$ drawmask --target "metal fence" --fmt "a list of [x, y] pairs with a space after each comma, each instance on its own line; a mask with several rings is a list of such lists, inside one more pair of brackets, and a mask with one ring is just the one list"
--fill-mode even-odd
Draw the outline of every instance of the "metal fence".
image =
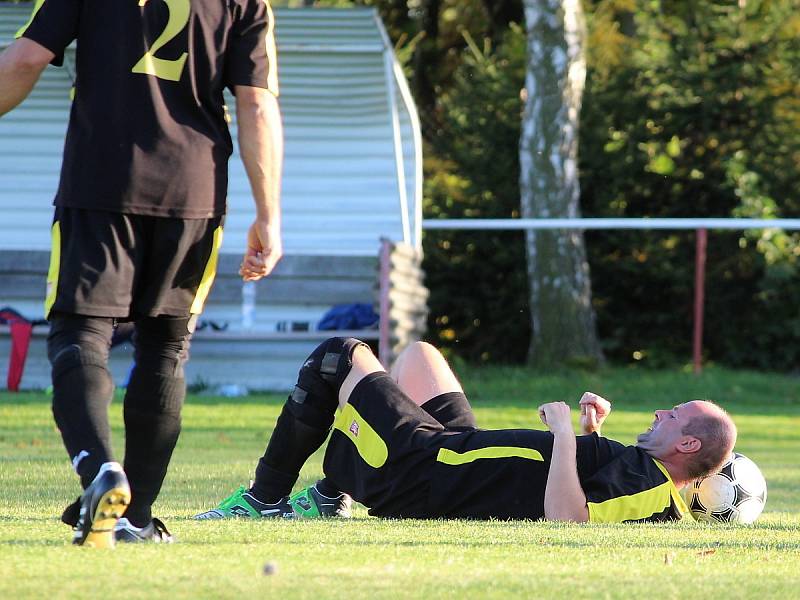
[[524, 230], [696, 230], [696, 238], [693, 337], [692, 343], [694, 373], [702, 372], [702, 356], [705, 286], [705, 269], [708, 230], [740, 230], [763, 229], [800, 230], [800, 219], [697, 218], [554, 218], [552, 219], [431, 219], [423, 220], [422, 225], [423, 230], [479, 230], [483, 231]]

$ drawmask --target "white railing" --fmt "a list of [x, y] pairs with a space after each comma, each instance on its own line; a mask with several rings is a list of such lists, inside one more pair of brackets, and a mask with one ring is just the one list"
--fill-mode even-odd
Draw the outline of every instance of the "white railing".
[[800, 230], [800, 219], [699, 218], [581, 218], [525, 219], [463, 219], [425, 219], [422, 224], [423, 230], [478, 230], [482, 231], [521, 230], [611, 230], [615, 229], [636, 230], [696, 230], [694, 309], [693, 338], [692, 342], [694, 373], [702, 372], [702, 359], [707, 233], [709, 229], [722, 230], [776, 229], [789, 230]]
[[568, 219], [564, 218], [542, 219], [468, 219], [427, 219], [423, 221], [423, 229], [428, 230], [522, 230], [535, 229], [542, 230], [565, 229], [597, 230], [601, 229], [680, 230], [714, 229], [721, 230], [738, 230], [776, 228], [787, 230], [800, 230], [800, 219], [758, 219], [736, 218], [582, 218]]

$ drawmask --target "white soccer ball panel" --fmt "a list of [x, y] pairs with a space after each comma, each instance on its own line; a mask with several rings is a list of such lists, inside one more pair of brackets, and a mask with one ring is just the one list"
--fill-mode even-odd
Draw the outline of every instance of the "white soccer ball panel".
[[753, 461], [735, 452], [719, 472], [690, 484], [682, 489], [681, 493], [694, 517], [700, 521], [711, 522], [733, 522], [747, 524], [754, 522], [762, 512], [766, 501], [767, 489], [763, 475]]
[[766, 489], [766, 483], [762, 474], [754, 462], [742, 455], [738, 455], [734, 460], [731, 466], [731, 469], [734, 480], [749, 495], [761, 495]]
[[739, 504], [737, 508], [739, 514], [736, 521], [740, 523], [747, 524], [753, 523], [760, 515], [764, 508], [764, 504], [758, 497], [752, 497]]
[[736, 490], [729, 479], [720, 474], [716, 474], [705, 478], [702, 480], [696, 490], [700, 503], [710, 511], [721, 511], [734, 504], [736, 497]]

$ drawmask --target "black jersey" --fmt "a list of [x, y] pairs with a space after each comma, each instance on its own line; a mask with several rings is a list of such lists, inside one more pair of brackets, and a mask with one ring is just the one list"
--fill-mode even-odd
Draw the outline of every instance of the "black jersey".
[[[368, 375], [356, 387], [335, 422], [324, 460], [325, 475], [340, 489], [368, 507], [372, 515], [390, 517], [494, 519], [544, 519], [544, 497], [552, 453], [553, 435], [547, 431], [523, 429], [450, 431], [429, 413], [411, 401], [388, 375], [382, 372]], [[653, 521], [679, 519], [689, 514], [665, 468], [640, 449], [592, 434], [577, 437], [576, 460], [578, 475], [586, 496], [591, 522]]]
[[54, 204], [58, 205], [146, 215], [188, 218], [207, 218], [224, 213], [227, 190], [227, 162], [232, 150], [223, 101], [223, 88], [238, 85], [261, 87], [278, 94], [272, 11], [267, 0], [38, 0], [29, 23], [17, 34], [35, 41], [56, 54], [53, 64], [62, 65], [65, 48], [76, 39], [75, 92], [65, 144], [60, 184]]
[[665, 467], [641, 448], [620, 445], [621, 452], [591, 475], [580, 480], [585, 493], [591, 522], [649, 522], [679, 520], [693, 517], [678, 491]]

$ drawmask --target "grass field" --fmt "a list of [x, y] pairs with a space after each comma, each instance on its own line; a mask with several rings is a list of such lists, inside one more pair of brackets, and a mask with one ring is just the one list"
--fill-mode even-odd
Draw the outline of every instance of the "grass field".
[[[120, 546], [112, 552], [71, 547], [68, 528], [57, 520], [62, 508], [77, 495], [78, 484], [69, 467], [44, 394], [0, 394], [0, 598], [251, 598], [687, 598], [795, 598], [800, 596], [800, 383], [797, 377], [709, 370], [698, 378], [686, 373], [615, 369], [592, 373], [565, 373], [536, 376], [522, 369], [490, 368], [472, 371], [464, 382], [482, 427], [538, 427], [535, 406], [547, 400], [575, 401], [585, 389], [603, 394], [615, 404], [603, 434], [629, 444], [652, 419], [652, 410], [701, 396], [717, 400], [732, 413], [741, 431], [737, 449], [757, 461], [767, 479], [770, 491], [766, 511], [754, 526], [662, 525], [569, 525], [535, 522], [394, 521], [369, 518], [361, 507], [351, 521], [252, 521], [196, 522], [189, 517], [209, 507], [250, 478], [284, 398], [272, 395], [232, 399], [191, 396], [185, 409], [183, 433], [156, 510], [180, 541], [172, 546]], [[121, 403], [116, 400], [111, 409], [116, 448], [122, 448]], [[320, 474], [319, 454], [304, 469], [300, 483], [308, 483]], [[264, 575], [264, 565], [274, 565], [274, 574]]]

